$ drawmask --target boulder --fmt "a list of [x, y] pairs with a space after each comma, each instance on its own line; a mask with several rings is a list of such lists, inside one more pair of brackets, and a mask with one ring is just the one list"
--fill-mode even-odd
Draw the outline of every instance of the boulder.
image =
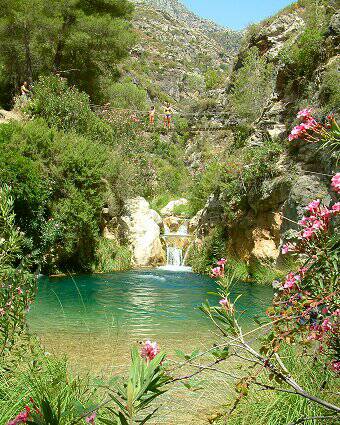
[[153, 266], [165, 263], [165, 256], [160, 237], [160, 224], [162, 221], [157, 212], [151, 209], [148, 202], [142, 197], [130, 199], [125, 202], [123, 215], [120, 219], [123, 236], [128, 242], [133, 253], [134, 266]]
[[187, 205], [189, 201], [187, 199], [183, 198], [182, 198], [178, 200], [174, 200], [168, 203], [160, 212], [162, 216], [170, 216], [174, 215], [174, 211], [176, 207]]

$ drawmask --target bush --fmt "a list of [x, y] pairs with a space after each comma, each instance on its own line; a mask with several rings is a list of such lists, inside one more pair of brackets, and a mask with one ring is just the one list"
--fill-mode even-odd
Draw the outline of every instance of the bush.
[[109, 273], [111, 272], [128, 270], [131, 268], [132, 256], [131, 252], [129, 248], [124, 246], [121, 246], [115, 241], [102, 238], [99, 241], [96, 251], [96, 260], [93, 269], [95, 272], [104, 273]]
[[206, 70], [205, 76], [204, 74], [206, 89], [209, 90], [215, 89], [219, 87], [221, 87], [220, 86], [222, 82], [222, 77], [220, 72], [216, 70], [212, 69], [211, 69], [207, 71]]
[[83, 92], [79, 92], [75, 87], [69, 87], [65, 79], [55, 76], [49, 76], [47, 77], [41, 77], [34, 86], [33, 97], [26, 107], [27, 112], [33, 116], [38, 116], [44, 118], [48, 125], [58, 130], [75, 132], [89, 137], [95, 140], [104, 141], [108, 143], [112, 143], [112, 133], [109, 126], [99, 119], [91, 109], [90, 104], [89, 96]]
[[200, 243], [196, 243], [191, 247], [188, 255], [188, 259], [187, 263], [192, 267], [193, 271], [197, 273], [206, 274], [210, 272], [211, 268], [211, 264], [215, 262], [221, 258], [225, 255], [225, 250], [226, 246], [225, 235], [224, 229], [220, 228], [214, 228], [209, 235], [204, 238], [201, 244]]
[[241, 67], [235, 74], [232, 82], [231, 91], [228, 97], [231, 110], [236, 116], [244, 119], [249, 123], [253, 122], [261, 116], [262, 112], [268, 101], [274, 89], [274, 69], [273, 64], [267, 62], [265, 58], [260, 56], [257, 48], [253, 47], [246, 54]]
[[144, 111], [147, 107], [147, 94], [145, 90], [139, 87], [130, 81], [126, 81], [112, 84], [107, 84], [107, 95], [106, 99], [112, 107], [116, 108], [129, 109], [140, 110]]
[[0, 173], [0, 182], [10, 184], [12, 188], [17, 222], [33, 241], [36, 254], [45, 261], [44, 268], [59, 267], [67, 266], [72, 269], [89, 270], [93, 259], [96, 242], [99, 234], [100, 216], [107, 188], [105, 178], [117, 179], [117, 172], [114, 168], [115, 161], [111, 160], [112, 152], [105, 146], [78, 135], [61, 133], [49, 128], [43, 120], [35, 120], [24, 125], [16, 124], [0, 126], [0, 157], [2, 165]]

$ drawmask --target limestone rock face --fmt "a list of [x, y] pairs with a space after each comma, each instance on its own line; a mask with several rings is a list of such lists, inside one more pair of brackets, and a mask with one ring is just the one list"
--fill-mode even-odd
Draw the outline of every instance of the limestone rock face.
[[178, 200], [174, 200], [170, 202], [160, 211], [162, 216], [169, 216], [174, 215], [174, 211], [176, 207], [183, 206], [188, 204], [188, 200], [184, 198], [182, 198]]
[[305, 26], [304, 20], [295, 12], [294, 13], [284, 14], [279, 16], [269, 25], [263, 28], [260, 32], [257, 38], [257, 44], [261, 51], [266, 54], [269, 59], [275, 59], [278, 55], [287, 41], [293, 44]]
[[124, 235], [131, 247], [133, 254], [134, 266], [152, 266], [160, 264], [164, 264], [165, 256], [160, 238], [160, 224], [162, 221], [157, 212], [151, 209], [148, 202], [144, 198], [138, 197], [126, 201], [123, 215], [120, 219]]

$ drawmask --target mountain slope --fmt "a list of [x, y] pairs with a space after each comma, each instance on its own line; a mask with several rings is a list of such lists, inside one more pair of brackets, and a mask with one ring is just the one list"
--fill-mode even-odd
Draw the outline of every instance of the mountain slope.
[[124, 65], [123, 73], [131, 77], [134, 82], [146, 89], [152, 101], [163, 101], [168, 100], [175, 103], [197, 98], [206, 92], [206, 78], [207, 72], [213, 72], [221, 79], [225, 78], [231, 63], [239, 47], [240, 33], [219, 26], [211, 22], [198, 17], [177, 0], [164, 1], [160, 0], [134, 0], [136, 7], [133, 20], [133, 25], [140, 40], [137, 46], [133, 49], [131, 57]]

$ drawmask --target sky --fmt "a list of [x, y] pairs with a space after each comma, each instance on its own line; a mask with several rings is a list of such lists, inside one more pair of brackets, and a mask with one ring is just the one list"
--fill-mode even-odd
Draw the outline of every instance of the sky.
[[291, 0], [182, 0], [183, 3], [191, 10], [203, 18], [211, 19], [219, 24], [236, 30], [243, 29], [249, 24], [258, 22], [273, 15], [286, 6], [294, 2]]

